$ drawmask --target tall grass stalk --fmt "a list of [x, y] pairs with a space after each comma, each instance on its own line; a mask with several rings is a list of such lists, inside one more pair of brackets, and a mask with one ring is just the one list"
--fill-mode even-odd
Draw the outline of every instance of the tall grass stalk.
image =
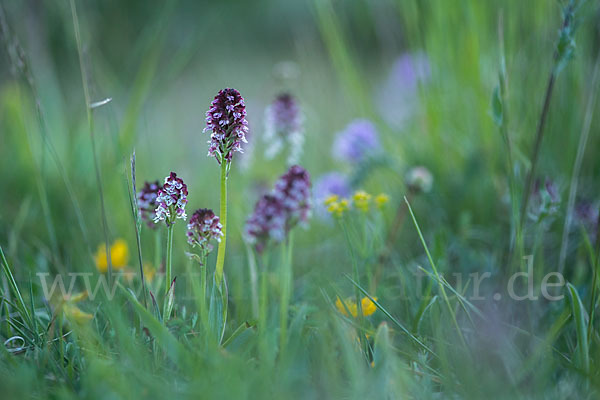
[[109, 285], [112, 285], [112, 263], [110, 249], [110, 243], [108, 231], [108, 225], [104, 201], [104, 197], [95, 139], [93, 118], [90, 95], [89, 91], [88, 78], [84, 64], [82, 43], [79, 23], [76, 6], [74, 0], [70, 0], [70, 5], [76, 42], [83, 89], [84, 93], [86, 113], [92, 148], [92, 154], [94, 163], [94, 167], [100, 203], [102, 223], [106, 252], [108, 279]]

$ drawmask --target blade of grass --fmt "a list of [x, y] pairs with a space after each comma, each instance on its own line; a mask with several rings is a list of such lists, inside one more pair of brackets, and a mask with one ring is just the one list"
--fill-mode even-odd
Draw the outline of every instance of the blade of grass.
[[589, 349], [587, 335], [586, 313], [578, 293], [571, 283], [567, 283], [567, 290], [570, 298], [573, 321], [575, 325], [577, 338], [577, 349], [579, 366], [586, 374], [589, 373], [590, 362], [589, 353]]
[[428, 247], [424, 238], [421, 231], [418, 223], [408, 200], [405, 196], [404, 198], [406, 203], [410, 214], [414, 224], [419, 236], [421, 242], [425, 250], [426, 254], [431, 266], [434, 273], [438, 281], [438, 285], [445, 303], [446, 304], [457, 332], [464, 346], [467, 347], [467, 345], [461, 330], [459, 326], [453, 309], [450, 303], [443, 284], [440, 283], [441, 279], [434, 261], [429, 251]]

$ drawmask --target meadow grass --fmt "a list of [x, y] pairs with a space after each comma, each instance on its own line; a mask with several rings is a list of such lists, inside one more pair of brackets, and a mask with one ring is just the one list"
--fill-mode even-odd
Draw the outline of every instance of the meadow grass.
[[[154, 6], [133, 2], [72, 0], [31, 5], [9, 2], [0, 3], [0, 205], [0, 384], [2, 398], [474, 398], [597, 398], [599, 391], [600, 338], [597, 317], [600, 260], [598, 148], [599, 5], [596, 0], [408, 1], [336, 2], [330, 0], [231, 2], [168, 1]], [[237, 88], [244, 98], [249, 128], [244, 154], [234, 153], [232, 160], [207, 155], [210, 132], [202, 133], [211, 100], [223, 88]], [[267, 157], [268, 105], [282, 92], [291, 93], [301, 108], [303, 151], [296, 162], [304, 168], [293, 181], [285, 153]], [[256, 202], [266, 193], [282, 195], [281, 183], [305, 182], [304, 169], [310, 173], [312, 217], [305, 222], [306, 203], [279, 212], [285, 217], [283, 234], [249, 235], [247, 221], [261, 212]], [[147, 223], [139, 195], [144, 182], [161, 181], [173, 170], [187, 184], [187, 218]], [[222, 235], [186, 244], [186, 229], [194, 210], [206, 208], [220, 217]], [[345, 177], [349, 193], [326, 198], [316, 196], [323, 174], [333, 171]], [[361, 158], [346, 157], [338, 139], [352, 137], [359, 130], [378, 139], [349, 145]], [[290, 138], [282, 148], [301, 145]]]

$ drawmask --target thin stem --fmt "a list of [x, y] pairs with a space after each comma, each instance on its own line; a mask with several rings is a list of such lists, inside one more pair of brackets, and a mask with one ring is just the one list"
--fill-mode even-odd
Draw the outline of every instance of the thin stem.
[[280, 311], [280, 354], [284, 352], [287, 336], [287, 325], [289, 304], [292, 293], [292, 270], [291, 266], [292, 262], [293, 238], [292, 232], [290, 232], [288, 239], [284, 245], [282, 245], [282, 267], [280, 272], [281, 276], [281, 288]]
[[220, 213], [219, 217], [222, 225], [222, 237], [218, 247], [217, 259], [215, 273], [215, 281], [218, 286], [222, 284], [226, 244], [227, 218], [227, 162], [223, 159], [221, 162], [221, 186]]
[[200, 309], [201, 319], [203, 323], [205, 329], [208, 329], [208, 313], [206, 304], [207, 304], [206, 300], [207, 296], [207, 257], [205, 254], [202, 258], [201, 275], [201, 280], [200, 303]]
[[589, 317], [587, 337], [589, 343], [591, 340], [591, 336], [593, 328], [593, 324], [595, 315], [595, 309], [597, 293], [597, 288], [598, 270], [600, 263], [600, 212], [597, 220], [596, 241], [596, 247], [595, 258], [592, 265], [593, 271], [592, 286], [591, 299], [590, 297]]
[[[168, 227], [167, 242], [166, 264], [165, 275], [165, 291], [164, 306], [165, 304], [164, 310], [166, 311], [167, 307], [166, 306], [168, 302], [168, 294], [171, 286], [172, 276], [172, 252], [173, 232], [173, 228], [174, 224], [170, 224]], [[164, 322], [169, 318], [168, 314], [163, 316]]]
[[82, 83], [84, 94], [88, 124], [91, 139], [93, 160], [101, 207], [102, 223], [105, 242], [108, 271], [108, 277], [109, 285], [112, 285], [112, 264], [109, 241], [108, 226], [104, 202], [104, 198], [98, 159], [97, 154], [95, 138], [93, 127], [94, 127], [88, 83], [88, 78], [86, 74], [83, 58], [82, 40], [81, 39], [79, 23], [76, 7], [74, 0], [70, 0], [74, 29], [78, 53]]

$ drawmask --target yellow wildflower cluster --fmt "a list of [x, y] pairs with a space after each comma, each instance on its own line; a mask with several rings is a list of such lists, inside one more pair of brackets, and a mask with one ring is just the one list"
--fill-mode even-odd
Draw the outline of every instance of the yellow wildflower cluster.
[[[348, 316], [348, 310], [352, 316], [356, 318], [358, 314], [358, 309], [357, 305], [354, 301], [349, 298], [343, 301], [338, 297], [335, 304], [339, 312], [345, 316]], [[366, 296], [361, 299], [361, 304], [362, 312], [363, 316], [370, 316], [375, 312], [377, 308], [374, 302]], [[373, 297], [374, 300], [377, 301], [377, 297]]]
[[[128, 261], [129, 255], [127, 243], [122, 239], [118, 239], [110, 246], [110, 251], [111, 263], [113, 270], [120, 270], [124, 269]], [[108, 266], [106, 252], [106, 245], [100, 244], [94, 257], [97, 269], [102, 273], [107, 272]]]
[[354, 206], [359, 210], [365, 213], [369, 211], [369, 207], [371, 198], [372, 196], [366, 192], [362, 190], [358, 190], [353, 194], [352, 198]]
[[336, 195], [332, 195], [325, 199], [324, 203], [327, 208], [327, 211], [337, 217], [341, 217], [349, 208], [349, 201], [346, 199], [341, 199]]
[[372, 195], [363, 190], [358, 190], [352, 195], [351, 199], [341, 198], [337, 195], [331, 195], [325, 199], [324, 204], [327, 208], [327, 211], [336, 217], [341, 217], [345, 212], [349, 210], [351, 204], [358, 210], [365, 213], [368, 213], [372, 202], [377, 209], [382, 209], [389, 200], [389, 196], [387, 194], [381, 193], [373, 197]]

